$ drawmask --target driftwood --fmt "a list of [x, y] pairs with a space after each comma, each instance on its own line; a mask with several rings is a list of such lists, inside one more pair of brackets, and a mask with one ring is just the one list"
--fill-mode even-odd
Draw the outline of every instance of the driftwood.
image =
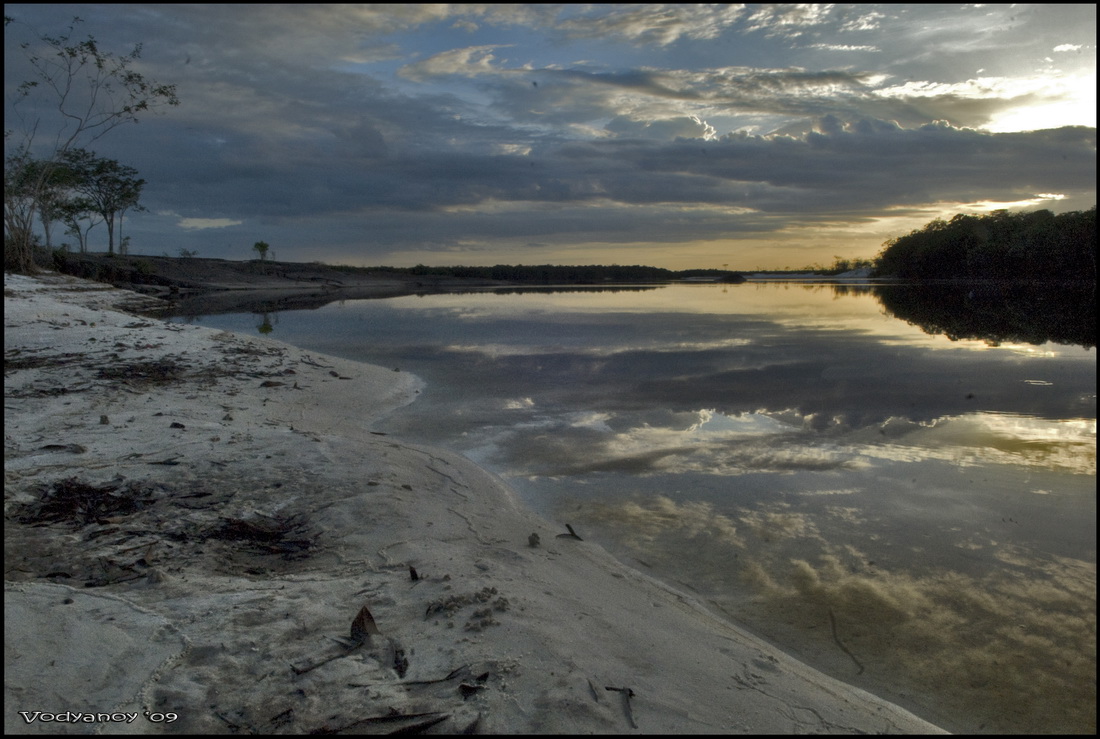
[[423, 713], [399, 714], [366, 717], [334, 728], [326, 726], [307, 732], [311, 734], [335, 734], [342, 733], [354, 728], [360, 729], [357, 733], [413, 734], [420, 733], [429, 728], [450, 718], [450, 714], [430, 712]]

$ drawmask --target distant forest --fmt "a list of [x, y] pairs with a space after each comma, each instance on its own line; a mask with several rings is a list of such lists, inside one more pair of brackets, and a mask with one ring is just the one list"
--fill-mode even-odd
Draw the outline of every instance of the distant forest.
[[949, 221], [938, 219], [907, 235], [887, 241], [876, 261], [876, 276], [918, 279], [1027, 280], [1096, 280], [1096, 208], [1090, 210], [1068, 212], [1056, 215], [1047, 209], [1019, 214], [999, 210], [984, 216], [956, 215]]
[[744, 281], [741, 276], [726, 270], [702, 269], [679, 271], [647, 266], [597, 265], [583, 266], [538, 265], [452, 266], [432, 267], [418, 265], [410, 268], [378, 267], [359, 268], [336, 266], [332, 268], [344, 271], [359, 271], [375, 273], [387, 272], [426, 277], [448, 277], [516, 282], [550, 284], [597, 284], [607, 282], [664, 282], [695, 277], [732, 281]]

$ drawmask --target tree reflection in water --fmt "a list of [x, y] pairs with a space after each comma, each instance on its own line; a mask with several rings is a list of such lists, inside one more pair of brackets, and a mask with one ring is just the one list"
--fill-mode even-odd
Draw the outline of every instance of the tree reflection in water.
[[[966, 339], [984, 340], [993, 345], [1010, 342], [1038, 345], [1047, 342], [1091, 348], [1096, 344], [1096, 315], [1095, 282], [1049, 283], [1018, 282], [1014, 283], [908, 284], [877, 285], [870, 289], [885, 308], [896, 317], [920, 328], [930, 334], [942, 334], [953, 340]], [[852, 287], [838, 284], [837, 291], [846, 295]], [[858, 290], [869, 289], [859, 285]]]

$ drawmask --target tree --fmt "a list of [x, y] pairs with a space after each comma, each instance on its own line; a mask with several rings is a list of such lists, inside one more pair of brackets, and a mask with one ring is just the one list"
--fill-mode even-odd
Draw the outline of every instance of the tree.
[[[33, 272], [33, 221], [47, 191], [52, 170], [69, 150], [88, 145], [122, 124], [138, 121], [140, 115], [160, 107], [179, 105], [175, 85], [157, 84], [130, 68], [140, 56], [142, 45], [136, 45], [129, 54], [120, 56], [102, 49], [90, 34], [84, 41], [73, 41], [76, 26], [82, 20], [75, 18], [61, 36], [39, 35], [33, 41], [19, 44], [28, 66], [28, 78], [17, 86], [13, 106], [19, 126], [19, 134], [5, 130], [5, 144], [11, 136], [16, 138], [11, 153], [5, 152], [5, 185], [8, 185], [7, 168], [10, 164], [31, 162], [37, 159], [46, 165], [33, 171], [35, 175], [23, 181], [13, 197], [5, 187], [5, 267], [20, 272]], [[53, 138], [44, 142], [43, 129], [53, 130]], [[5, 29], [15, 21], [5, 15]]]
[[[69, 207], [72, 197], [72, 174], [66, 167], [49, 167], [49, 173], [44, 177], [43, 186], [43, 191], [39, 194], [38, 215], [45, 238], [45, 248], [52, 248], [51, 236], [53, 223], [61, 221]], [[32, 163], [32, 168], [39, 168], [48, 167], [46, 163], [36, 161]]]
[[102, 220], [94, 209], [91, 203], [81, 198], [67, 200], [60, 219], [66, 227], [66, 233], [77, 239], [81, 253], [86, 253], [88, 249], [87, 236], [93, 226], [100, 224]]
[[108, 228], [108, 253], [113, 255], [116, 215], [121, 220], [121, 214], [130, 208], [137, 206], [145, 181], [136, 177], [137, 170], [108, 158], [97, 157], [94, 153], [83, 149], [71, 149], [62, 156], [59, 169], [67, 172], [69, 185], [92, 209], [102, 217]]
[[266, 259], [266, 255], [269, 249], [269, 244], [263, 241], [259, 241], [254, 244], [253, 248], [259, 255], [261, 263]]
[[5, 267], [9, 267], [8, 241], [25, 243], [28, 253], [33, 243], [33, 225], [36, 214], [36, 203], [46, 179], [37, 169], [35, 163], [25, 151], [20, 151], [14, 154], [5, 156], [4, 181], [4, 226], [6, 231], [5, 246]]

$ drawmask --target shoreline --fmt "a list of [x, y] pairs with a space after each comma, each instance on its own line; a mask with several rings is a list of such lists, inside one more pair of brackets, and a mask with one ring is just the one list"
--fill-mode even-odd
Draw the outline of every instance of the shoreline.
[[[360, 732], [368, 727], [439, 733], [854, 733], [926, 733], [943, 731], [898, 706], [824, 675], [714, 614], [692, 598], [616, 561], [607, 552], [525, 509], [504, 482], [455, 453], [404, 442], [371, 430], [371, 422], [414, 400], [420, 383], [408, 374], [305, 351], [270, 340], [148, 319], [110, 309], [121, 302], [136, 310], [139, 295], [49, 273], [39, 278], [5, 276], [6, 731], [27, 733], [255, 733]], [[99, 503], [129, 505], [50, 519], [36, 501], [44, 488], [59, 498], [59, 483], [75, 479]], [[137, 713], [135, 720], [118, 724], [28, 722], [17, 711]]]

